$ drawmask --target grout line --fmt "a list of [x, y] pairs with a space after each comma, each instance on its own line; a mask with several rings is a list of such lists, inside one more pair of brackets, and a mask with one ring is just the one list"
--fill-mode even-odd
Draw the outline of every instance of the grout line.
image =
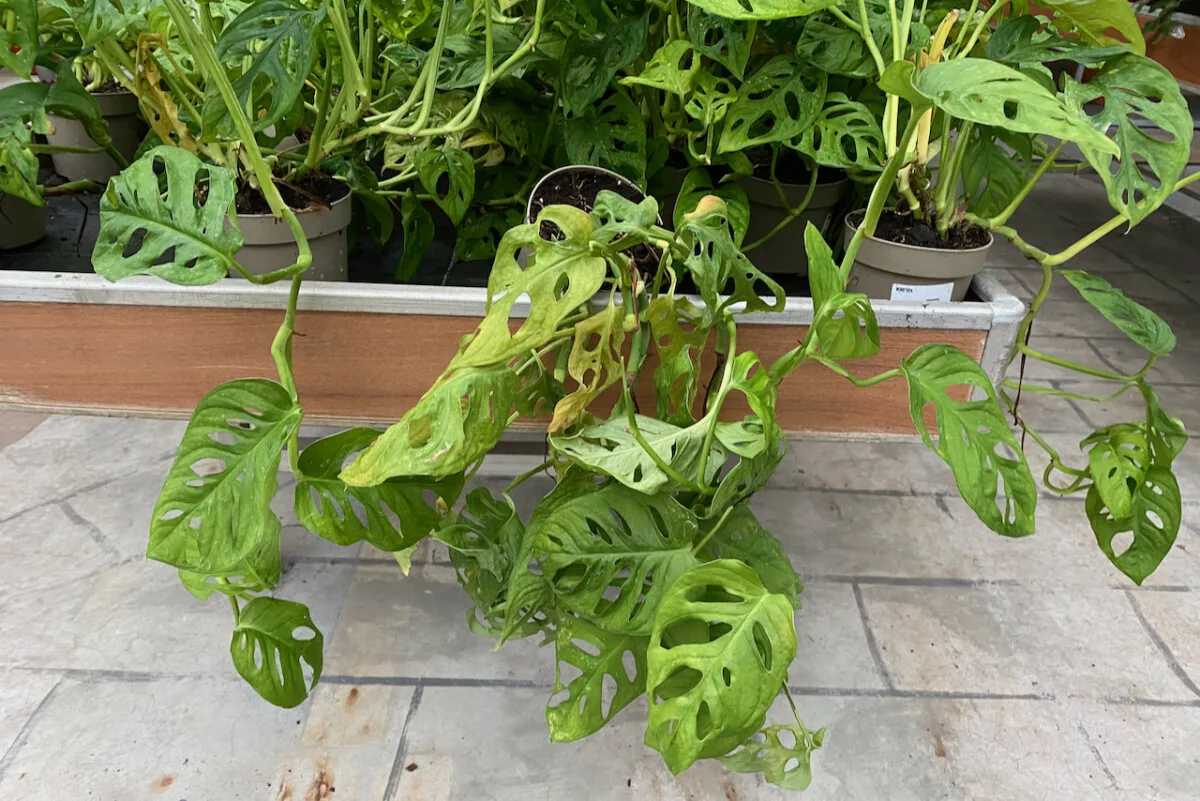
[[423, 685], [419, 682], [415, 688], [403, 723], [395, 757], [389, 775], [382, 801], [393, 801], [400, 781], [408, 746], [409, 731], [423, 697]]
[[852, 591], [857, 605], [869, 650], [881, 679], [888, 690], [894, 691], [895, 687], [882, 658], [880, 649], [871, 627], [860, 586], [857, 582], [851, 582]]
[[822, 687], [789, 686], [789, 691], [797, 695], [824, 697], [857, 697], [903, 699], [960, 700], [992, 701], [1003, 700], [1056, 701], [1056, 696], [1049, 694], [1023, 693], [1002, 693], [936, 690], [917, 690]]
[[1192, 700], [1180, 700], [1114, 697], [1103, 699], [1103, 704], [1123, 706], [1166, 708], [1200, 708], [1200, 699]]
[[1124, 371], [1113, 363], [1104, 352], [1095, 345], [1094, 341], [1090, 339], [1086, 341], [1087, 346], [1094, 352], [1097, 358], [1113, 372], [1119, 375], [1124, 374]]
[[339, 685], [396, 686], [470, 688], [541, 689], [550, 689], [553, 685], [525, 679], [456, 678], [448, 677], [408, 676], [357, 676], [345, 674], [322, 676], [321, 682]]
[[[948, 587], [1022, 586], [1018, 579], [987, 579], [923, 577], [856, 576], [833, 574], [816, 574], [802, 578], [804, 582], [881, 586]], [[859, 600], [860, 612], [866, 613], [862, 609], [863, 601]], [[859, 595], [856, 589], [856, 600]]]
[[46, 508], [53, 505], [68, 501], [80, 495], [101, 488], [129, 474], [115, 476], [96, 481], [74, 490], [63, 496], [44, 500], [34, 505], [18, 511], [0, 520], [0, 525], [8, 523], [28, 513]]
[[1093, 756], [1100, 766], [1104, 774], [1109, 781], [1112, 788], [1118, 790], [1120, 789], [1114, 776], [1098, 748], [1093, 742], [1090, 734], [1084, 726], [1082, 722], [1077, 722], [1077, 726], [1078, 730], [1083, 736], [1087, 745]]
[[89, 535], [102, 551], [112, 559], [119, 561], [121, 557], [120, 551], [110, 542], [108, 538], [94, 523], [83, 516], [72, 506], [69, 500], [62, 500], [58, 505], [63, 514], [72, 522], [85, 528]]
[[1160, 651], [1165, 658], [1172, 671], [1189, 691], [1200, 698], [1200, 690], [1180, 664], [1168, 646], [1146, 618], [1134, 594], [1127, 591], [1126, 594], [1135, 614], [1154, 644]]
[[0, 758], [0, 778], [1, 780], [20, 750], [28, 740], [36, 723], [42, 715], [62, 683], [61, 677], [44, 696], [20, 730], [8, 748]]

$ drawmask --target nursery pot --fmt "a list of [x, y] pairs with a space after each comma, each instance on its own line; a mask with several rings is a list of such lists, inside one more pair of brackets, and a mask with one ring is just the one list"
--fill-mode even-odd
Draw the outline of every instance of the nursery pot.
[[[923, 301], [963, 301], [975, 275], [983, 269], [993, 238], [989, 232], [986, 245], [969, 249], [947, 249], [923, 247], [889, 241], [871, 236], [863, 239], [850, 272], [848, 289], [877, 299]], [[861, 220], [865, 212], [861, 210], [847, 216], [844, 223], [845, 240], [848, 244], [858, 227], [854, 220]]]
[[[115, 149], [131, 162], [143, 138], [145, 126], [140, 115], [137, 98], [132, 92], [120, 91], [93, 94], [108, 125]], [[106, 185], [109, 179], [120, 172], [119, 166], [106, 151], [94, 154], [62, 153], [51, 154], [55, 172], [69, 181], [89, 180]], [[54, 132], [46, 136], [49, 145], [77, 148], [93, 148], [98, 146], [87, 134], [82, 123], [75, 120], [52, 115]]]
[[686, 178], [690, 171], [691, 167], [665, 168], [651, 187], [651, 192], [658, 201], [660, 218], [670, 224], [674, 218], [674, 212], [680, 191]]
[[[294, 212], [307, 239], [312, 253], [312, 264], [305, 274], [305, 279], [321, 281], [348, 281], [348, 260], [347, 229], [351, 221], [351, 192], [343, 196], [328, 207], [312, 207]], [[248, 272], [261, 275], [290, 266], [296, 262], [299, 254], [295, 238], [286, 222], [268, 213], [256, 214], [239, 214], [237, 219], [245, 244], [236, 256], [238, 261]]]
[[21, 247], [41, 240], [46, 234], [46, 208], [37, 206], [15, 196], [0, 193], [0, 251]]
[[[808, 221], [824, 233], [834, 212], [845, 196], [850, 184], [849, 180], [843, 176], [834, 181], [817, 184], [807, 207], [793, 220], [764, 243], [748, 253], [752, 262], [765, 273], [807, 275], [808, 267], [805, 256], [804, 235]], [[773, 229], [789, 215], [772, 180], [747, 177], [738, 180], [748, 196], [750, 214], [749, 227], [743, 242], [748, 245], [754, 243]], [[782, 183], [789, 207], [794, 208], [802, 204], [808, 191], [808, 185]]]

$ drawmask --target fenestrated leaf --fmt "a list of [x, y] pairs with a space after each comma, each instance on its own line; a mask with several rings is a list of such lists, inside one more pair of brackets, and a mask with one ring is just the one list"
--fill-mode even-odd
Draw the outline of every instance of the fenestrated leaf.
[[141, 158], [147, 151], [147, 143], [155, 140], [159, 143], [172, 145], [195, 154], [198, 148], [196, 138], [187, 124], [180, 116], [180, 110], [168, 87], [163, 80], [155, 50], [168, 50], [168, 40], [164, 34], [141, 33], [138, 37], [135, 68], [133, 78], [133, 90], [137, 97], [139, 108], [154, 135], [146, 138], [136, 152], [136, 157]]
[[459, 581], [475, 605], [470, 617], [474, 622], [497, 627], [502, 625], [502, 615], [496, 615], [495, 608], [503, 599], [503, 594], [513, 569], [514, 561], [523, 541], [525, 529], [508, 498], [494, 499], [486, 488], [480, 487], [469, 492], [462, 514], [454, 524], [435, 531], [433, 537], [447, 546]]
[[423, 257], [434, 239], [435, 229], [432, 215], [412, 193], [406, 193], [401, 200], [401, 226], [403, 234], [403, 251], [396, 268], [395, 279], [401, 282], [409, 281], [416, 275]]
[[636, 182], [643, 180], [646, 167], [646, 129], [640, 110], [624, 95], [618, 92], [568, 117], [563, 124], [562, 134], [567, 156], [571, 163], [606, 167]]
[[[859, 78], [866, 78], [876, 75], [876, 64], [861, 34], [844, 26], [838, 19], [827, 11], [808, 19], [797, 43], [797, 55], [831, 74]], [[881, 43], [886, 51], [890, 38], [890, 23], [885, 15], [870, 14], [868, 18], [872, 33], [877, 43]]]
[[[455, 259], [460, 262], [492, 259], [497, 251], [498, 243], [509, 229], [523, 223], [523, 210], [515, 206], [505, 208], [487, 207], [469, 210], [463, 221], [457, 229], [455, 241]], [[429, 234], [432, 240], [432, 227]]]
[[[234, 629], [230, 650], [234, 665], [240, 675], [268, 702], [284, 708], [292, 708], [302, 703], [319, 681], [323, 663], [323, 636], [313, 622], [306, 606], [295, 602], [269, 597], [255, 597], [242, 608]], [[311, 679], [306, 680], [302, 661], [312, 672]]]
[[[784, 596], [793, 608], [799, 609], [802, 584], [788, 557], [777, 539], [763, 528], [747, 505], [736, 506], [723, 524], [709, 540], [706, 547], [715, 559], [732, 559], [740, 561], [754, 569], [767, 591]], [[708, 520], [702, 527], [702, 537], [716, 524], [718, 520]]]
[[[1025, 536], [1033, 533], [1037, 491], [1025, 457], [1000, 408], [991, 381], [981, 367], [961, 350], [945, 344], [931, 344], [920, 347], [900, 365], [909, 383], [911, 418], [926, 444], [950, 466], [963, 499], [989, 528], [1005, 536]], [[938, 440], [936, 446], [925, 424], [924, 411], [929, 403], [936, 409]], [[957, 388], [983, 391], [987, 397], [977, 400], [956, 400], [948, 394]]]
[[727, 111], [718, 149], [720, 153], [744, 150], [757, 145], [788, 141], [800, 135], [816, 120], [824, 102], [827, 86], [827, 74], [794, 56], [777, 56], [758, 69], [739, 89], [737, 98]]
[[368, 428], [353, 428], [316, 441], [304, 449], [299, 458], [299, 475], [294, 494], [295, 511], [301, 525], [335, 544], [347, 546], [365, 540], [382, 551], [398, 552], [415, 544], [442, 523], [442, 514], [425, 501], [426, 492], [443, 500], [448, 508], [454, 504], [463, 486], [463, 474], [455, 474], [441, 480], [423, 479], [393, 479], [372, 487], [350, 487], [341, 481], [337, 475], [348, 458], [375, 440], [382, 432]]
[[845, 170], [880, 171], [884, 160], [884, 137], [875, 114], [863, 104], [852, 100], [840, 92], [831, 92], [826, 95], [825, 104], [813, 124], [791, 143], [792, 147], [810, 157], [819, 165]]
[[694, 76], [700, 69], [700, 59], [687, 40], [673, 39], [656, 51], [641, 73], [622, 78], [620, 82], [624, 85], [643, 85], [679, 96], [684, 97], [690, 92]]
[[280, 522], [269, 507], [277, 487], [277, 471], [284, 443], [301, 421], [302, 409], [278, 383], [262, 379], [240, 379], [217, 386], [202, 399], [193, 413], [153, 513], [146, 557], [208, 576], [230, 575], [267, 538], [278, 534]]
[[1174, 460], [1187, 444], [1189, 437], [1182, 422], [1162, 409], [1156, 393], [1144, 380], [1140, 380], [1138, 385], [1145, 402], [1147, 410], [1147, 443], [1150, 449], [1152, 464], [1169, 468]]
[[700, 122], [703, 128], [707, 129], [723, 119], [738, 96], [736, 87], [728, 79], [716, 76], [706, 71], [702, 71], [695, 76], [692, 96], [684, 103], [684, 110], [689, 116]]
[[475, 166], [470, 154], [460, 148], [448, 146], [434, 150], [423, 150], [416, 155], [415, 161], [419, 179], [422, 185], [456, 226], [461, 222], [475, 194]]
[[912, 87], [923, 97], [954, 118], [1017, 132], [1057, 137], [1079, 143], [1081, 147], [1092, 147], [1098, 152], [1118, 153], [1117, 145], [1093, 127], [1059, 95], [1055, 94], [1024, 74], [1006, 65], [980, 58], [966, 58], [936, 63], [912, 75]]
[[[547, 705], [546, 714], [552, 742], [572, 742], [599, 731], [622, 709], [645, 692], [647, 637], [613, 633], [573, 616], [565, 615], [558, 621], [555, 634], [556, 674], [554, 694]], [[581, 672], [567, 684], [563, 684], [563, 663]], [[616, 690], [606, 704], [604, 686], [606, 676], [614, 683]], [[633, 661], [633, 676], [628, 673], [624, 661], [627, 653]], [[568, 694], [556, 704], [555, 699], [564, 691]]]
[[967, 207], [973, 213], [986, 217], [995, 216], [1004, 210], [1025, 184], [1031, 167], [1030, 163], [1002, 146], [998, 130], [985, 126], [974, 126], [966, 143], [962, 167], [963, 189]]
[[[1181, 523], [1182, 507], [1178, 484], [1170, 468], [1152, 464], [1139, 483], [1133, 497], [1131, 512], [1128, 517], [1117, 517], [1106, 505], [1098, 488], [1094, 486], [1089, 489], [1085, 505], [1086, 512], [1100, 548], [1117, 568], [1139, 585], [1154, 572], [1173, 546]], [[1132, 541], [1122, 553], [1116, 553], [1113, 542], [1117, 534], [1132, 534]]]
[[1120, 290], [1112, 286], [1108, 281], [1080, 270], [1060, 270], [1061, 274], [1077, 289], [1083, 298], [1138, 345], [1157, 356], [1166, 356], [1175, 349], [1176, 338], [1168, 324], [1154, 312], [1129, 298]]
[[660, 295], [651, 301], [646, 313], [659, 362], [654, 372], [654, 382], [656, 390], [656, 413], [659, 418], [672, 424], [686, 426], [695, 420], [693, 409], [701, 379], [702, 359], [704, 345], [708, 338], [709, 330], [699, 325], [701, 313], [687, 298], [670, 295]]
[[520, 386], [519, 378], [513, 370], [503, 366], [491, 368], [464, 367], [444, 374], [398, 422], [390, 427], [338, 475], [341, 481], [352, 487], [374, 487], [394, 477], [415, 476], [448, 477], [463, 472], [485, 456], [499, 440], [505, 429]]
[[19, 77], [26, 79], [30, 78], [38, 51], [39, 29], [39, 17], [37, 0], [8, 0], [5, 4], [7, 10], [13, 13], [15, 26], [0, 25], [0, 67], [9, 69]]
[[704, 198], [695, 210], [684, 216], [684, 226], [676, 233], [689, 252], [684, 263], [694, 280], [705, 303], [701, 324], [707, 329], [720, 319], [724, 310], [736, 303], [745, 303], [744, 312], [781, 311], [786, 303], [786, 296], [780, 285], [757, 269], [732, 241], [726, 204], [720, 198], [710, 195]]
[[[30, 130], [20, 118], [9, 115], [0, 114], [0, 192], [17, 197], [36, 206], [44, 206], [45, 202], [38, 184], [38, 160], [30, 148], [32, 137]], [[0, 91], [0, 102], [6, 93], [15, 87]]]
[[[589, 426], [570, 436], [552, 436], [551, 441], [555, 449], [589, 471], [610, 476], [630, 488], [648, 495], [683, 489], [661, 469], [637, 441], [624, 415], [619, 415], [603, 423]], [[696, 480], [708, 424], [697, 424], [684, 428], [650, 417], [635, 415], [638, 428], [643, 437], [664, 462], [685, 477]], [[712, 481], [725, 459], [724, 449], [714, 441], [706, 466], [704, 482]]]
[[646, 17], [630, 16], [605, 24], [602, 36], [597, 37], [589, 33], [576, 33], [568, 39], [562, 57], [562, 94], [566, 110], [570, 113], [581, 112], [600, 100], [616, 73], [633, 62], [644, 50], [648, 25]]
[[[807, 789], [811, 782], [811, 753], [822, 745], [825, 729], [812, 733], [799, 724], [768, 725], [748, 740], [736, 751], [720, 758], [721, 763], [728, 769], [738, 773], [761, 773], [767, 782], [789, 791], [798, 792]], [[784, 731], [789, 732], [793, 741], [791, 746], [783, 745], [779, 734]]]
[[[797, 649], [792, 607], [785, 597], [767, 592], [754, 570], [740, 561], [724, 559], [702, 565], [687, 572], [672, 585], [658, 607], [647, 657], [647, 692], [651, 701], [645, 743], [660, 752], [672, 773], [678, 774], [699, 758], [726, 754], [761, 727], [767, 710], [778, 693]], [[686, 637], [673, 638], [673, 629], [686, 628]], [[706, 631], [695, 630], [695, 623], [705, 624]], [[663, 687], [670, 687], [669, 697], [664, 697]]]
[[591, 234], [591, 240], [608, 248], [626, 250], [639, 244], [650, 242], [658, 238], [651, 229], [658, 223], [658, 202], [649, 195], [640, 201], [633, 201], [613, 191], [601, 190], [597, 195], [590, 214], [596, 224]]
[[991, 60], [1017, 65], [1068, 60], [1083, 64], [1095, 64], [1129, 51], [1130, 47], [1125, 44], [1102, 46], [1091, 45], [1077, 38], [1065, 38], [1052, 29], [1044, 29], [1041, 21], [1033, 16], [1016, 15], [1005, 19], [991, 34], [986, 46], [987, 57]]
[[783, 19], [808, 15], [837, 4], [837, 0], [688, 0], [692, 4], [712, 14], [730, 19], [743, 20], [760, 20]]
[[406, 41], [411, 33], [421, 25], [430, 15], [433, 5], [432, 0], [372, 0], [371, 10], [387, 31], [390, 36], [397, 40]]
[[568, 360], [568, 374], [579, 383], [577, 388], [557, 403], [548, 431], [553, 435], [563, 431], [575, 423], [594, 399], [605, 389], [617, 381], [622, 375], [621, 347], [624, 341], [624, 310], [610, 299], [608, 305], [594, 315], [577, 323]]
[[645, 495], [613, 481], [598, 487], [591, 477], [573, 470], [556, 489], [556, 504], [530, 521], [530, 527], [542, 572], [559, 605], [611, 632], [644, 635], [650, 633], [658, 604], [674, 581], [697, 563], [691, 551], [698, 526], [693, 515], [669, 495]]
[[[326, 9], [323, 3], [309, 9], [290, 0], [259, 0], [246, 8], [223, 30], [215, 46], [216, 54], [222, 64], [244, 66], [233, 81], [233, 89], [254, 130], [263, 131], [281, 120], [294, 106], [312, 69], [316, 55], [316, 33], [324, 21]], [[220, 95], [213, 94], [205, 104], [203, 112], [205, 136], [227, 139], [237, 138], [237, 131]]]
[[1121, 423], [1109, 426], [1093, 433], [1082, 441], [1080, 448], [1088, 453], [1089, 473], [1103, 503], [1116, 518], [1127, 518], [1132, 512], [1134, 498], [1150, 463], [1150, 455], [1143, 428], [1140, 424]]
[[684, 217], [696, 209], [699, 203], [705, 196], [714, 195], [724, 201], [726, 217], [732, 229], [734, 243], [740, 247], [748, 229], [750, 215], [749, 202], [745, 191], [738, 182], [729, 182], [715, 187], [706, 169], [694, 166], [687, 174], [679, 191], [674, 210], [674, 227], [678, 230], [684, 223]]
[[99, 146], [106, 146], [111, 143], [111, 136], [96, 99], [81, 86], [72, 69], [73, 62], [68, 60], [60, 63], [53, 84], [36, 81], [14, 83], [0, 91], [0, 124], [14, 129], [28, 122], [33, 133], [48, 134], [55, 127], [50, 115], [76, 120], [81, 123], [89, 137]]
[[1075, 32], [1083, 41], [1100, 45], [1110, 45], [1121, 41], [1108, 34], [1113, 28], [1122, 35], [1132, 51], [1140, 55], [1145, 53], [1145, 40], [1132, 5], [1124, 0], [1047, 0], [1039, 6], [1051, 9], [1054, 13], [1053, 22], [1062, 30]]
[[201, 600], [206, 600], [214, 594], [235, 595], [273, 590], [278, 582], [281, 574], [281, 563], [280, 526], [270, 526], [258, 547], [245, 557], [240, 564], [215, 576], [182, 569], [178, 570], [180, 580], [189, 593]]
[[237, 188], [234, 170], [205, 164], [194, 155], [176, 147], [160, 146], [148, 152], [111, 181], [100, 202], [100, 229], [92, 256], [95, 271], [113, 282], [134, 275], [153, 275], [180, 285], [201, 285], [215, 283], [237, 267], [235, 256], [244, 243], [239, 230], [225, 224]]
[[862, 293], [845, 293], [843, 280], [828, 245], [810, 220], [805, 231], [805, 242], [814, 307], [813, 325], [816, 350], [829, 359], [860, 358], [872, 356], [879, 352], [879, 332], [877, 320], [869, 299]]
[[725, 67], [729, 72], [740, 80], [748, 63], [755, 30], [755, 24], [722, 18], [693, 5], [687, 12], [687, 28], [688, 36], [694, 49]]
[[[731, 452], [740, 456], [739, 460], [722, 478], [708, 506], [710, 517], [729, 505], [746, 499], [765, 486], [787, 453], [787, 440], [782, 429], [772, 420], [765, 425], [759, 418], [749, 418], [741, 424], [718, 424], [716, 438]], [[746, 448], [746, 442], [753, 443], [753, 447]]]
[[138, 20], [151, 4], [145, 0], [50, 0], [43, 4], [64, 10], [70, 18], [84, 45], [93, 46], [115, 35]]
[[[1086, 83], [1069, 82], [1066, 89], [1067, 101], [1099, 131], [1105, 134], [1114, 133], [1119, 162], [1114, 169], [1112, 152], [1100, 149], [1093, 141], [1080, 141], [1081, 149], [1107, 188], [1109, 203], [1135, 225], [1160, 206], [1171, 195], [1189, 160], [1193, 135], [1193, 120], [1188, 104], [1181, 94], [1178, 82], [1166, 68], [1143, 56], [1128, 54], [1106, 62], [1102, 69]], [[1149, 122], [1160, 139], [1141, 126], [1140, 122]], [[1153, 180], [1143, 173], [1143, 163], [1153, 175]], [[1099, 110], [1087, 105], [1103, 101]]]

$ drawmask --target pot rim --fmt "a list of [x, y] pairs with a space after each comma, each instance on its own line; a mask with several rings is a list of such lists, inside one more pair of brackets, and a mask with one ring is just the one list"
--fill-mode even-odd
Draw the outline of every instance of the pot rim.
[[[815, 186], [818, 187], [832, 187], [849, 183], [851, 178], [843, 171], [842, 177], [833, 181], [824, 182], [818, 181]], [[739, 176], [737, 181], [744, 181], [773, 186], [773, 182], [769, 179], [759, 178], [753, 175], [747, 176]], [[808, 183], [792, 183], [781, 180], [778, 182], [785, 187], [795, 187], [801, 189], [807, 189]]]
[[578, 170], [596, 172], [612, 177], [634, 189], [645, 199], [647, 195], [637, 184], [616, 172], [602, 167], [591, 165], [564, 165], [545, 173], [538, 181], [531, 190], [526, 204], [525, 223], [531, 223], [532, 202], [542, 184], [551, 177], [559, 173]]
[[[995, 240], [993, 233], [982, 228], [989, 238], [986, 244], [974, 248], [964, 249], [936, 248], [906, 244], [883, 239], [870, 235], [865, 238], [885, 246], [923, 252], [961, 254], [972, 254], [987, 250], [994, 244]], [[843, 220], [845, 228], [853, 235], [858, 232], [858, 226], [851, 222], [851, 217], [861, 212], [865, 219], [866, 208], [854, 210], [846, 215]]]
[[[302, 215], [328, 213], [332, 214], [341, 210], [341, 206], [350, 200], [353, 194], [352, 190], [348, 192], [341, 198], [332, 202], [328, 208], [312, 207], [300, 210], [292, 209], [293, 213], [297, 215]], [[274, 219], [274, 215], [270, 212], [262, 213], [246, 213], [236, 212], [237, 219], [257, 220], [270, 218]]]

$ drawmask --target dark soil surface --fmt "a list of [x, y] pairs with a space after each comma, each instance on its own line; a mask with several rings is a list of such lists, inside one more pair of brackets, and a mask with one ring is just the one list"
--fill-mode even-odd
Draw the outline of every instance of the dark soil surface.
[[113, 79], [90, 91], [92, 95], [100, 94], [114, 94], [125, 93], [128, 91], [117, 81]]
[[[911, 215], [901, 214], [891, 209], [886, 209], [881, 215], [874, 234], [875, 238], [902, 244], [935, 249], [964, 250], [982, 247], [988, 244], [989, 236], [985, 230], [965, 222], [958, 223], [948, 230], [946, 239], [941, 239], [935, 228], [922, 221], [916, 221]], [[864, 211], [857, 211], [847, 216], [851, 224], [857, 227], [865, 216]]]
[[[349, 193], [349, 189], [345, 184], [325, 175], [309, 175], [296, 184], [277, 183], [276, 185], [285, 203], [296, 212], [314, 208], [326, 208]], [[236, 198], [236, 209], [239, 214], [270, 214], [271, 210], [261, 192], [249, 185], [245, 185], [239, 189]]]

